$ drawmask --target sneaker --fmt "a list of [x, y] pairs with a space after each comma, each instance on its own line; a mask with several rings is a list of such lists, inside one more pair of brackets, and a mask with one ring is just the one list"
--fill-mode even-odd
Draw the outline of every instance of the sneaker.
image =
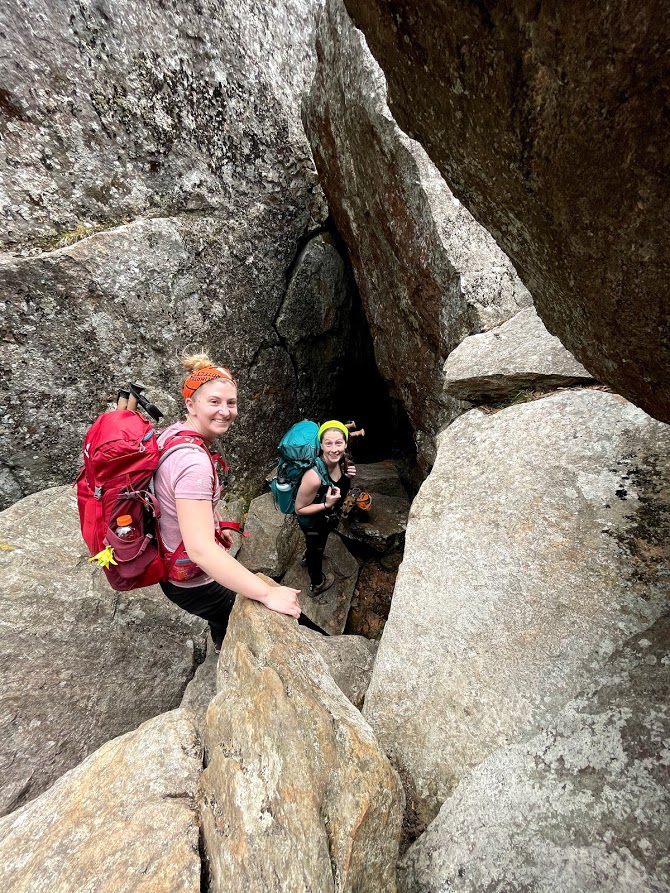
[[309, 588], [310, 594], [318, 594], [323, 592], [329, 589], [333, 585], [334, 581], [334, 574], [323, 575], [322, 582], [317, 585], [311, 584]]

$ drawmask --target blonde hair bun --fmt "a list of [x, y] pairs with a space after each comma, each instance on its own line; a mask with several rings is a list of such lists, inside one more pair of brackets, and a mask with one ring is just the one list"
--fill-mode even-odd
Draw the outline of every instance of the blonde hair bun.
[[210, 367], [215, 365], [206, 353], [198, 353], [196, 354], [182, 356], [182, 364], [185, 370], [190, 373], [193, 373], [205, 368]]

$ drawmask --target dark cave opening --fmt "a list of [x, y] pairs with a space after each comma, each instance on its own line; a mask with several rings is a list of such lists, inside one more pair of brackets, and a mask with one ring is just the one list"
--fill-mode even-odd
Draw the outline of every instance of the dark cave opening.
[[342, 366], [333, 400], [333, 417], [346, 421], [354, 420], [358, 429], [364, 429], [365, 435], [349, 441], [354, 461], [365, 464], [391, 460], [396, 466], [410, 497], [415, 495], [421, 480], [416, 457], [416, 449], [411, 425], [401, 401], [391, 395], [388, 384], [379, 372], [374, 352], [373, 341], [360, 296], [350, 267], [346, 246], [331, 222], [329, 229], [338, 249], [349, 267], [352, 297], [351, 304], [351, 341], [346, 364]]

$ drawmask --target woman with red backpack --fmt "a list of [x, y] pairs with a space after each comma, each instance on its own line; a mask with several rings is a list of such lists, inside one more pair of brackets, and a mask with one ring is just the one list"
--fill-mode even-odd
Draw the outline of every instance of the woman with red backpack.
[[234, 602], [236, 593], [260, 602], [276, 612], [299, 618], [298, 590], [282, 586], [270, 586], [245, 568], [225, 550], [231, 543], [231, 532], [218, 529], [219, 520], [216, 509], [221, 489], [210, 457], [207, 452], [215, 439], [225, 435], [237, 416], [237, 382], [226, 368], [217, 366], [203, 353], [182, 359], [188, 375], [182, 389], [187, 411], [185, 420], [169, 427], [159, 435], [158, 442], [162, 444], [179, 430], [182, 442], [185, 429], [194, 431], [193, 449], [178, 448], [168, 452], [154, 475], [154, 490], [161, 510], [160, 527], [163, 540], [168, 550], [175, 551], [183, 541], [186, 557], [177, 561], [170, 580], [160, 584], [165, 595], [181, 608], [208, 621], [216, 652], [220, 649]]

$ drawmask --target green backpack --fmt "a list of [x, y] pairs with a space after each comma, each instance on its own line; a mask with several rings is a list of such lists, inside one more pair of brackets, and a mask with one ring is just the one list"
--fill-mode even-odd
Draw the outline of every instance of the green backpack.
[[282, 438], [278, 447], [279, 458], [277, 475], [270, 483], [276, 507], [284, 514], [293, 514], [295, 510], [295, 500], [304, 472], [313, 467], [324, 486], [330, 486], [330, 481], [324, 461], [319, 455], [320, 447], [317, 424], [307, 419], [293, 425]]

